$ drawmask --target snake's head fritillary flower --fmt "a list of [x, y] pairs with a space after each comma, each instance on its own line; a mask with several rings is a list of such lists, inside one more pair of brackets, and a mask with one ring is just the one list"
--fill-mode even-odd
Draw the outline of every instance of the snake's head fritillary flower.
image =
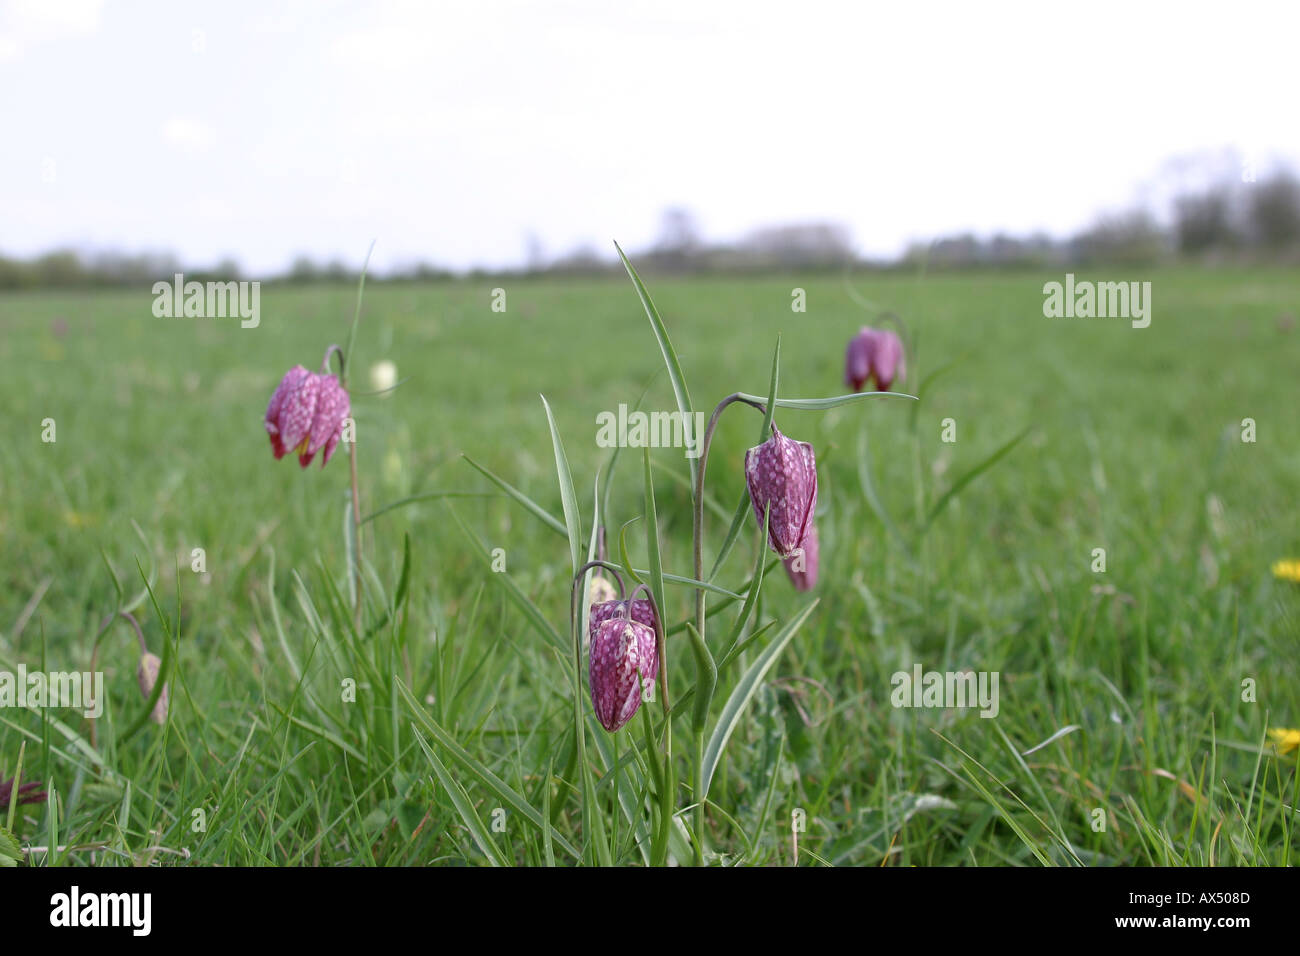
[[[38, 781], [17, 785], [17, 805], [40, 803], [46, 801], [48, 794], [44, 791], [39, 789], [41, 785]], [[7, 780], [0, 780], [0, 810], [7, 810], [11, 801], [14, 797], [15, 780], [11, 778]]]
[[270, 438], [275, 459], [280, 459], [290, 450], [297, 451], [301, 467], [306, 468], [323, 447], [322, 467], [327, 463], [341, 437], [343, 423], [350, 411], [349, 396], [335, 375], [311, 373], [299, 364], [287, 373], [271, 397], [265, 417], [265, 426]]
[[616, 732], [637, 712], [642, 700], [643, 687], [652, 688], [658, 672], [658, 656], [653, 628], [639, 621], [618, 614], [603, 621], [592, 632], [589, 659], [589, 682], [594, 711], [601, 725], [610, 733]]
[[905, 378], [905, 360], [903, 346], [897, 334], [890, 330], [881, 330], [876, 333], [874, 351], [872, 355], [872, 369], [878, 390], [887, 392], [895, 381]]
[[[148, 700], [156, 686], [161, 669], [161, 659], [152, 653], [147, 652], [142, 655], [137, 670], [137, 679], [142, 696]], [[151, 719], [160, 725], [165, 723], [168, 710], [168, 688], [165, 682], [151, 714]]]
[[315, 412], [310, 430], [300, 449], [299, 459], [301, 467], [306, 468], [311, 462], [316, 453], [323, 449], [322, 468], [327, 463], [341, 438], [343, 425], [350, 412], [350, 402], [348, 394], [335, 375], [318, 374], [316, 378], [318, 382], [318, 393]]
[[860, 392], [872, 374], [871, 358], [875, 345], [875, 331], [864, 326], [848, 343], [845, 360], [845, 384], [856, 392]]
[[589, 635], [594, 637], [597, 629], [603, 622], [620, 615], [622, 606], [627, 605], [626, 616], [639, 623], [654, 630], [656, 622], [652, 602], [647, 599], [635, 599], [627, 602], [613, 599], [591, 604], [589, 612]]
[[802, 547], [794, 554], [783, 561], [784, 567], [796, 590], [801, 591], [809, 591], [816, 585], [819, 565], [819, 541], [816, 527], [813, 523], [804, 539]]
[[265, 426], [270, 438], [274, 456], [278, 460], [299, 443], [309, 428], [314, 407], [308, 408], [300, 392], [313, 376], [304, 366], [296, 365], [287, 372], [271, 396], [265, 416]]
[[878, 390], [887, 391], [894, 382], [905, 378], [905, 357], [901, 339], [892, 330], [863, 327], [850, 341], [846, 350], [845, 383], [856, 391], [862, 391], [868, 381], [874, 379]]
[[811, 444], [789, 439], [773, 425], [771, 439], [747, 451], [745, 461], [746, 479], [751, 501], [758, 523], [762, 527], [766, 508], [770, 505], [768, 540], [773, 551], [783, 558], [790, 557], [802, 544], [812, 525], [817, 495], [817, 481], [814, 450]]

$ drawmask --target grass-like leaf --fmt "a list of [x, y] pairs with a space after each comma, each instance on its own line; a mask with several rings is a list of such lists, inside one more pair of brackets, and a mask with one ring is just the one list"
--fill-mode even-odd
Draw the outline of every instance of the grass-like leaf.
[[[849, 394], [825, 398], [807, 399], [792, 399], [778, 398], [774, 403], [777, 407], [807, 410], [822, 410], [857, 401], [879, 398], [905, 398], [916, 401], [917, 396], [906, 393], [887, 391], [874, 391]], [[753, 402], [762, 403], [766, 401], [765, 397], [746, 393], [739, 393], [739, 397]]]
[[[632, 281], [648, 317], [662, 353], [679, 411], [683, 416], [683, 421], [693, 421], [693, 407], [678, 357], [669, 337], [667, 329], [644, 284], [619, 245], [614, 243], [622, 262]], [[692, 487], [697, 483], [698, 459], [689, 459]]]
[[499, 487], [508, 495], [521, 504], [545, 524], [557, 533], [567, 537], [568, 531], [564, 524], [522, 492], [467, 455], [461, 454], [465, 461]]
[[[505, 803], [518, 812], [520, 816], [540, 830], [544, 828], [542, 815], [511, 787], [457, 743], [453, 737], [430, 717], [401, 680], [396, 678], [395, 684], [418, 729], [438, 742], [449, 755], [476, 777]], [[556, 845], [576, 859], [580, 859], [581, 855], [561, 834], [551, 832], [551, 838]]]
[[706, 745], [700, 778], [701, 782], [695, 800], [707, 800], [712, 780], [723, 751], [743, 712], [761, 685], [764, 678], [782, 652], [819, 602], [817, 598], [787, 623], [741, 677], [729, 698]]
[[1028, 433], [1030, 429], [1027, 425], [1023, 430], [959, 478], [935, 503], [931, 508], [925, 519], [922, 530], [928, 529], [933, 522], [946, 506], [948, 502], [978, 476], [990, 468], [1009, 453]]
[[566, 454], [550, 407], [545, 397], [541, 396], [551, 435], [567, 535], [570, 545], [572, 565], [570, 574], [575, 574], [583, 562], [583, 538], [581, 526], [581, 517]]
[[512, 864], [491, 839], [487, 829], [478, 815], [467, 793], [452, 777], [417, 729], [416, 738], [427, 757], [439, 781], [447, 792], [457, 812], [460, 816], [475, 843], [493, 866], [508, 866]]
[[[499, 582], [511, 599], [540, 634], [562, 651], [567, 652], [568, 644], [555, 629], [542, 612], [514, 581], [508, 572], [491, 573], [490, 577]], [[474, 533], [454, 509], [448, 505], [448, 510], [480, 558], [490, 567], [492, 559], [486, 544]]]

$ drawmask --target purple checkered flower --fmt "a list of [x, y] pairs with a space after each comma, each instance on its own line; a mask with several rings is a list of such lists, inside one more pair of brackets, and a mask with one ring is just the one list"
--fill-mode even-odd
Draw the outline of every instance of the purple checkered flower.
[[845, 362], [845, 383], [856, 391], [862, 391], [866, 383], [874, 378], [878, 390], [887, 391], [895, 381], [905, 378], [905, 360], [902, 342], [894, 332], [889, 330], [879, 330], [863, 327], [848, 343]]
[[657, 677], [659, 665], [654, 627], [619, 613], [602, 621], [592, 632], [589, 659], [589, 682], [594, 711], [601, 725], [611, 733], [616, 732], [633, 717], [641, 704], [643, 687], [652, 688]]
[[790, 439], [772, 425], [772, 437], [766, 442], [747, 451], [745, 461], [746, 479], [751, 500], [758, 523], [762, 527], [765, 509], [770, 505], [768, 540], [772, 550], [784, 559], [790, 557], [802, 544], [812, 525], [817, 495], [817, 481], [814, 450], [811, 444]]
[[325, 373], [312, 373], [299, 364], [286, 374], [270, 399], [265, 418], [265, 426], [270, 438], [274, 456], [278, 460], [291, 450], [298, 452], [300, 466], [306, 468], [317, 453], [323, 449], [322, 467], [327, 463], [341, 437], [343, 423], [350, 413], [350, 398], [336, 376]]

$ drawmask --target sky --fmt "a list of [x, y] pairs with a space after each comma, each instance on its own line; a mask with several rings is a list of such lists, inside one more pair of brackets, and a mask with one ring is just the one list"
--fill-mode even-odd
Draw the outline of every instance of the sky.
[[1161, 203], [1192, 174], [1177, 158], [1228, 151], [1264, 171], [1280, 163], [1300, 166], [1295, 39], [1300, 33], [1300, 4], [978, 4], [574, 1], [570, 2], [98, 2], [94, 0], [0, 0], [0, 255], [27, 257], [56, 247], [174, 254], [193, 267], [234, 257], [250, 275], [283, 271], [298, 254], [359, 265], [372, 239], [377, 272], [423, 260], [454, 269], [519, 266], [532, 236], [552, 258], [584, 245], [612, 253], [612, 239], [632, 250], [654, 242], [666, 206], [691, 209], [705, 238], [721, 242], [771, 224], [826, 221], [844, 223], [862, 256], [895, 256], [910, 242], [959, 231], [1067, 234], [1136, 202]]

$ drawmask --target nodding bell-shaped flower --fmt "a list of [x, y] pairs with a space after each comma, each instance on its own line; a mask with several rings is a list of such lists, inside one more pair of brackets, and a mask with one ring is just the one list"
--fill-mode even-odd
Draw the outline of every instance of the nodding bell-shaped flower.
[[611, 733], [616, 732], [634, 716], [642, 701], [643, 686], [652, 688], [658, 673], [659, 664], [654, 628], [620, 613], [603, 621], [592, 631], [589, 658], [589, 682], [594, 711], [603, 728]]
[[784, 559], [790, 557], [802, 544], [812, 525], [817, 496], [817, 481], [814, 450], [811, 444], [790, 439], [784, 435], [773, 424], [771, 439], [747, 451], [745, 460], [746, 480], [752, 505], [760, 528], [763, 524], [765, 511], [770, 504], [770, 516], [768, 520], [768, 540], [772, 550]]
[[810, 528], [799, 551], [783, 561], [784, 568], [797, 591], [809, 591], [816, 586], [819, 563], [819, 540], [815, 523]]
[[284, 377], [270, 399], [265, 418], [265, 426], [270, 438], [274, 456], [278, 460], [291, 450], [297, 451], [301, 468], [306, 468], [323, 447], [322, 468], [327, 463], [341, 437], [343, 423], [350, 413], [350, 398], [336, 376], [326, 372], [312, 373], [299, 364], [291, 369]]
[[627, 604], [627, 612], [625, 616], [654, 630], [656, 622], [652, 602], [647, 599], [636, 599], [629, 601], [622, 601], [615, 599], [592, 604], [589, 611], [589, 635], [594, 637], [596, 630], [600, 624], [620, 614], [620, 609]]
[[895, 381], [905, 378], [905, 360], [902, 342], [894, 332], [886, 329], [880, 330], [863, 327], [850, 341], [846, 350], [845, 383], [856, 391], [861, 391], [869, 380], [874, 379], [878, 390], [887, 391]]
[[[161, 668], [161, 658], [149, 652], [145, 652], [141, 657], [137, 670], [137, 679], [142, 696], [147, 701], [151, 695], [157, 683]], [[150, 716], [156, 724], [165, 724], [168, 710], [168, 688], [165, 682]]]

